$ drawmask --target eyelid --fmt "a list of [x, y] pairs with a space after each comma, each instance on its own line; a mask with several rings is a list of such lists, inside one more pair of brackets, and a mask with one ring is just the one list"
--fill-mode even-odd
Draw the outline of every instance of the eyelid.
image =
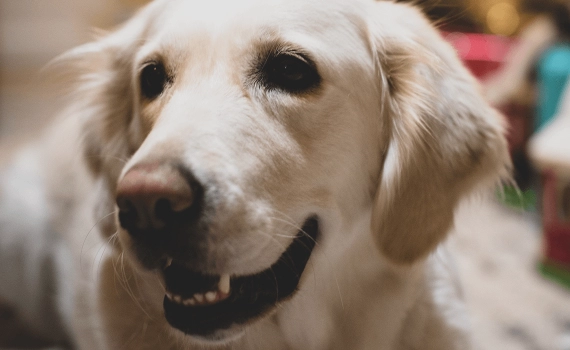
[[285, 56], [289, 56], [300, 60], [306, 64], [312, 66], [310, 67], [316, 68], [315, 64], [314, 64], [313, 60], [311, 60], [309, 55], [297, 49], [285, 48], [280, 48], [282, 49], [275, 50], [272, 56], [274, 57]]
[[162, 66], [165, 73], [167, 83], [172, 83], [173, 79], [173, 75], [171, 70], [169, 70], [167, 66], [162, 59], [158, 58], [150, 58], [148, 59], [143, 61], [139, 66], [137, 70], [138, 77], [139, 76], [140, 76], [145, 68], [151, 65]]
[[309, 64], [309, 63], [306, 58], [298, 53], [294, 52], [283, 52], [276, 55], [276, 57], [281, 56], [288, 56], [299, 59], [300, 60], [307, 64]]
[[142, 73], [143, 70], [147, 67], [151, 65], [164, 65], [162, 62], [162, 61], [154, 59], [148, 59], [150, 60], [146, 60], [141, 63], [138, 68], [138, 73]]

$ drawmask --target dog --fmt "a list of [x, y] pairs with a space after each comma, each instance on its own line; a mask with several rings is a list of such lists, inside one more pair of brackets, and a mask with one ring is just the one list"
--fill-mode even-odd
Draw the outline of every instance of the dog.
[[464, 197], [491, 187], [509, 175], [509, 163], [502, 116], [485, 102], [475, 81], [427, 19], [414, 6], [388, 1], [356, 0], [253, 0], [231, 1], [157, 0], [147, 5], [122, 27], [60, 57], [52, 67], [76, 78], [71, 86], [70, 105], [44, 136], [18, 153], [2, 172], [0, 203], [1, 294], [37, 332], [78, 349], [178, 349], [211, 348], [252, 349], [470, 349], [469, 321], [452, 261], [443, 244], [453, 225], [454, 211]]

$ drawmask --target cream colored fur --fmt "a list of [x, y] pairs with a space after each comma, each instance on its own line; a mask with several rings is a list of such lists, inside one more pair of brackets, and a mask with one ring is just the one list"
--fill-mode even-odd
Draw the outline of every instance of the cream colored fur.
[[[115, 189], [121, 176], [138, 163], [150, 160], [172, 159], [192, 167], [199, 179], [216, 182], [221, 208], [210, 234], [232, 246], [212, 245], [210, 258], [218, 265], [217, 273], [248, 274], [270, 267], [288, 245], [307, 215], [318, 214], [322, 230], [296, 295], [266, 317], [248, 326], [244, 335], [218, 344], [214, 347], [237, 349], [470, 349], [469, 328], [454, 267], [442, 244], [453, 223], [454, 211], [459, 201], [478, 188], [490, 187], [507, 174], [508, 158], [501, 117], [482, 99], [477, 85], [455, 54], [417, 9], [388, 1], [296, 0], [191, 1], [187, 0], [159, 0], [148, 5], [122, 27], [96, 41], [69, 52], [55, 64], [78, 76], [69, 108], [44, 138], [25, 152], [3, 174], [0, 202], [0, 260], [8, 260], [14, 246], [26, 257], [47, 256], [53, 263], [55, 298], [48, 299], [51, 312], [44, 316], [34, 312], [47, 306], [20, 299], [27, 285], [1, 285], [1, 295], [24, 310], [22, 314], [40, 332], [48, 333], [49, 320], [59, 319], [58, 338], [68, 337], [79, 349], [179, 349], [210, 348], [167, 325], [162, 311], [163, 287], [158, 274], [141, 269], [129, 248], [130, 236], [116, 224]], [[313, 57], [323, 81], [317, 92], [300, 96], [271, 92], [247, 81], [253, 62], [263, 46], [278, 40], [301, 48]], [[174, 72], [174, 83], [164, 95], [149, 104], [140, 100], [136, 76], [142, 63], [152, 57], [164, 59]], [[24, 282], [41, 278], [37, 259], [24, 259]], [[28, 293], [30, 299], [50, 294], [40, 288]]]

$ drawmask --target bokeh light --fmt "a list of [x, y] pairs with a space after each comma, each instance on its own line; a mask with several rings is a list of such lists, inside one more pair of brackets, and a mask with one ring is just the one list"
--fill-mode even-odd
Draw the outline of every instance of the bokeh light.
[[517, 30], [520, 24], [520, 16], [517, 9], [513, 4], [506, 2], [501, 2], [494, 5], [488, 10], [486, 18], [488, 27], [491, 32], [495, 34], [508, 36], [514, 34]]

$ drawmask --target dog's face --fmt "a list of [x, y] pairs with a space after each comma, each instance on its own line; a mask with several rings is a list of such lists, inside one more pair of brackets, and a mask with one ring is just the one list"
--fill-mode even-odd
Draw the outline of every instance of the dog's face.
[[156, 271], [165, 282], [164, 311], [169, 324], [187, 334], [208, 339], [221, 339], [240, 331], [244, 326], [275, 309], [302, 287], [303, 271], [313, 252], [362, 215], [372, 215], [371, 232], [380, 251], [394, 261], [409, 263], [426, 256], [441, 240], [451, 225], [453, 209], [459, 197], [487, 175], [495, 175], [504, 168], [505, 146], [499, 119], [474, 90], [473, 83], [452, 52], [416, 10], [391, 3], [289, 0], [210, 1], [166, 0], [150, 4], [120, 30], [69, 55], [88, 66], [91, 116], [85, 122], [87, 158], [94, 173], [108, 183], [106, 191], [116, 200], [120, 247], [140, 271]]

